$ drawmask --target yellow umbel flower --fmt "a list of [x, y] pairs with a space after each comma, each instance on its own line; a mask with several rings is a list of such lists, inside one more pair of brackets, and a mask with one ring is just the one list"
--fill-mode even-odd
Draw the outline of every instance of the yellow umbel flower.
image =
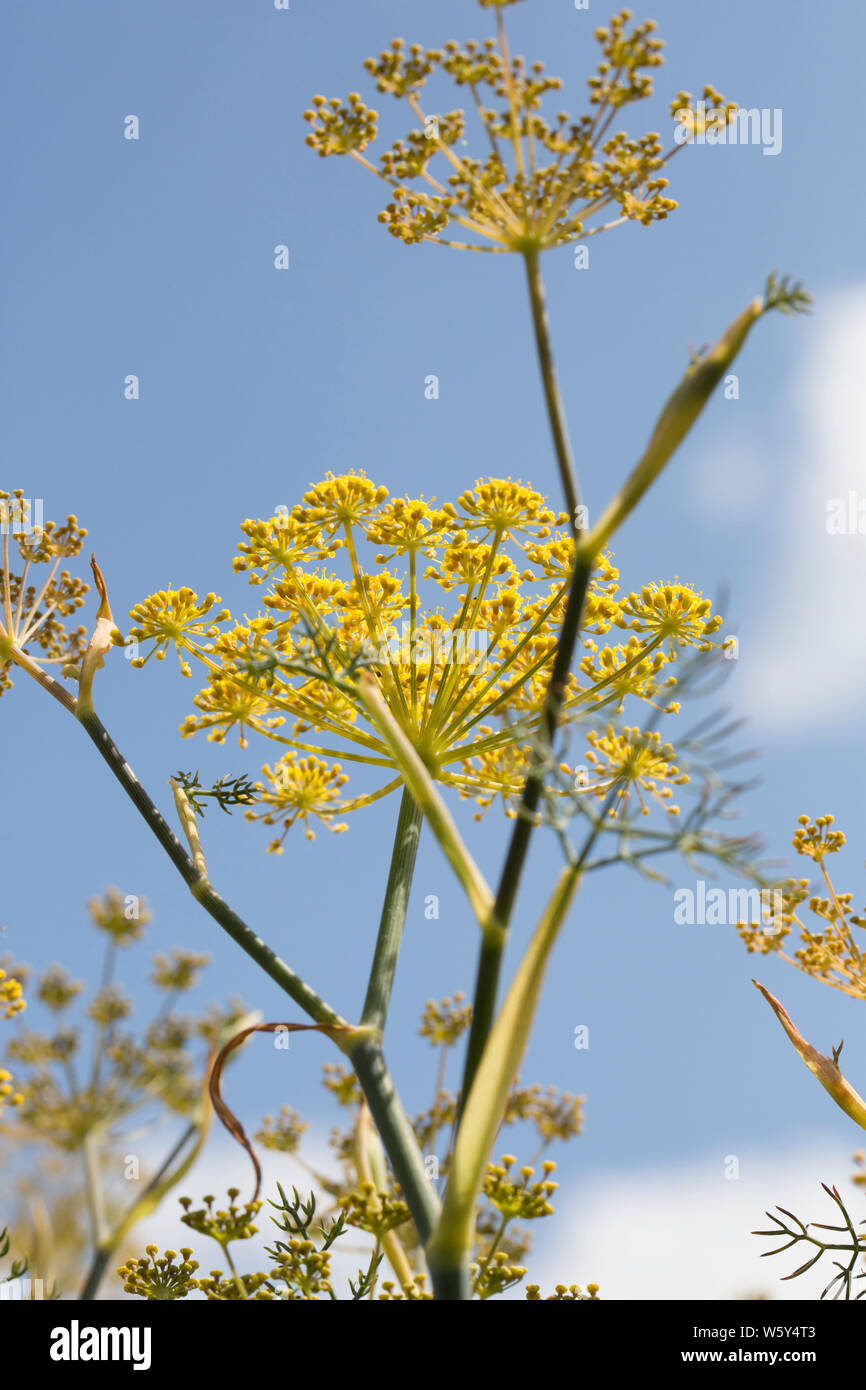
[[[627, 696], [636, 696], [658, 707], [656, 698], [664, 689], [676, 684], [675, 677], [669, 676], [662, 681], [657, 680], [658, 675], [669, 662], [669, 658], [660, 648], [647, 655], [639, 640], [632, 636], [626, 645], [607, 646], [584, 657], [580, 664], [580, 670], [589, 680], [598, 703], [613, 702], [614, 711], [621, 712]], [[669, 712], [678, 712], [679, 704], [667, 702], [664, 707]]]
[[599, 1284], [589, 1283], [586, 1287], [586, 1292], [582, 1291], [582, 1286], [576, 1284], [569, 1286], [560, 1284], [555, 1287], [555, 1292], [545, 1297], [541, 1294], [539, 1285], [532, 1284], [526, 1285], [526, 1300], [531, 1301], [598, 1301]]
[[[151, 640], [155, 643], [145, 658], [132, 658], [131, 665], [141, 667], [152, 655], [158, 660], [164, 660], [170, 645], [180, 654], [185, 637], [204, 636], [216, 637], [220, 634], [218, 624], [230, 616], [227, 609], [211, 617], [206, 625], [205, 621], [218, 601], [216, 594], [207, 594], [201, 603], [190, 588], [163, 590], [154, 594], [130, 611], [133, 626], [130, 630], [130, 640], [139, 643]], [[191, 677], [191, 667], [181, 660], [181, 668], [184, 676]]]
[[722, 624], [719, 615], [711, 616], [711, 603], [699, 592], [676, 579], [672, 584], [650, 583], [641, 589], [640, 594], [632, 593], [621, 602], [617, 625], [667, 642], [670, 654], [674, 654], [674, 647], [694, 646], [701, 651], [707, 651], [716, 644], [709, 640]]
[[11, 1073], [4, 1069], [0, 1068], [0, 1115], [6, 1106], [17, 1106], [22, 1104], [24, 1100], [23, 1093], [16, 1089], [13, 1078]]
[[[0, 1019], [10, 1019], [25, 1009], [26, 1004], [22, 996], [22, 988], [20, 982], [13, 977], [8, 976], [5, 970], [0, 967]], [[12, 1074], [7, 1070], [0, 1068], [0, 1116], [6, 1106], [17, 1106], [22, 1104], [24, 1099], [23, 1093], [16, 1088]]]
[[316, 838], [309, 822], [311, 815], [321, 819], [337, 834], [347, 828], [345, 823], [333, 823], [333, 808], [342, 806], [341, 789], [348, 781], [339, 764], [330, 766], [314, 756], [299, 758], [289, 751], [274, 768], [264, 764], [262, 771], [268, 781], [261, 793], [261, 802], [267, 808], [264, 812], [246, 811], [247, 818], [254, 820], [260, 819], [269, 826], [279, 823], [283, 825], [283, 834], [271, 843], [270, 850], [278, 852], [289, 829], [298, 819], [304, 823], [308, 840]]
[[[657, 131], [635, 139], [610, 128], [625, 106], [652, 95], [652, 71], [663, 63], [653, 20], [627, 29], [632, 14], [625, 9], [594, 34], [602, 50], [597, 72], [589, 81], [591, 113], [573, 120], [561, 109], [547, 119], [542, 113], [544, 98], [562, 88], [562, 79], [545, 75], [543, 65], [510, 55], [502, 18], [503, 0], [496, 0], [497, 38], [461, 46], [453, 40], [440, 49], [394, 40], [389, 48], [364, 64], [380, 93], [405, 101], [419, 126], [380, 155], [378, 168], [364, 153], [377, 137], [378, 114], [353, 91], [345, 102], [317, 94], [303, 117], [311, 129], [306, 141], [321, 157], [349, 155], [388, 186], [392, 197], [378, 217], [391, 234], [409, 245], [426, 241], [469, 250], [533, 253], [571, 241], [579, 241], [631, 220], [646, 225], [665, 218], [678, 204], [668, 196], [664, 167], [682, 143], [702, 134], [707, 125], [726, 126], [737, 108], [706, 85], [701, 107], [682, 91], [670, 105], [681, 131], [681, 142], [666, 152]], [[485, 147], [482, 159], [463, 152], [468, 121], [462, 108], [436, 114], [422, 103], [423, 87], [438, 72], [470, 96]], [[442, 236], [452, 223], [473, 235], [470, 242], [457, 242]]]
[[671, 802], [674, 787], [689, 782], [688, 774], [681, 773], [673, 761], [675, 754], [672, 744], [663, 743], [658, 732], [643, 732], [635, 726], [618, 732], [609, 725], [605, 732], [590, 731], [586, 738], [591, 747], [586, 755], [592, 769], [585, 788], [600, 798], [604, 798], [613, 790], [616, 804], [608, 812], [613, 817], [624, 809], [632, 792], [636, 793], [643, 815], [649, 814], [649, 808], [640, 793], [645, 792], [671, 815], [679, 815], [679, 808]]
[[807, 815], [803, 815], [798, 818], [798, 826], [793, 839], [793, 846], [800, 855], [811, 858], [819, 865], [823, 864], [824, 857], [828, 854], [838, 852], [845, 846], [846, 838], [843, 832], [832, 829], [834, 819], [833, 815], [819, 816], [813, 824]]
[[7, 1019], [24, 1010], [26, 1004], [22, 996], [22, 988], [20, 982], [12, 977], [8, 977], [6, 971], [0, 968], [0, 1016]]
[[452, 1047], [470, 1025], [472, 1012], [471, 1005], [464, 1003], [465, 997], [459, 990], [453, 997], [444, 999], [439, 1002], [432, 999], [428, 1000], [423, 1013], [419, 1030], [420, 1036], [427, 1038], [432, 1046]]
[[140, 939], [151, 918], [146, 901], [136, 895], [125, 895], [115, 887], [109, 887], [101, 898], [91, 898], [88, 904], [89, 913], [95, 926], [106, 933], [115, 946], [124, 947]]
[[[825, 862], [827, 856], [841, 851], [847, 842], [844, 833], [835, 829], [833, 815], [818, 816], [814, 822], [805, 814], [799, 817], [792, 844], [798, 854], [812, 860], [821, 873], [826, 895], [812, 893], [809, 879], [788, 879], [772, 893], [773, 902], [759, 922], [737, 922], [737, 929], [749, 952], [764, 954], [775, 953], [808, 975], [854, 998], [866, 1000], [866, 939], [859, 935], [866, 930], [866, 907], [859, 915], [853, 908], [853, 894], [836, 890]], [[783, 945], [795, 926], [800, 931], [800, 946], [792, 955], [786, 954]], [[800, 911], [804, 903], [814, 919], [809, 926]]]
[[265, 683], [261, 682], [241, 686], [234, 677], [215, 675], [210, 684], [196, 699], [196, 704], [201, 712], [199, 716], [188, 716], [182, 728], [184, 735], [206, 728], [212, 741], [222, 743], [229, 729], [238, 729], [240, 747], [247, 747], [246, 730], [251, 729], [265, 735], [285, 722], [282, 716], [273, 717]]
[[[158, 659], [174, 645], [186, 671], [197, 660], [208, 678], [181, 730], [187, 736], [204, 730], [218, 744], [233, 730], [244, 748], [251, 733], [283, 746], [282, 758], [264, 768], [249, 817], [283, 829], [270, 848], [279, 849], [289, 828], [300, 820], [310, 838], [315, 820], [342, 831], [346, 814], [398, 789], [402, 779], [393, 753], [369, 718], [350, 673], [361, 666], [374, 675], [387, 708], [436, 780], [486, 809], [498, 798], [512, 815], [523, 788], [541, 721], [576, 548], [564, 514], [550, 510], [543, 496], [522, 480], [483, 478], [451, 503], [389, 497], [385, 489], [358, 472], [324, 479], [308, 490], [301, 504], [268, 520], [246, 520], [235, 566], [261, 594], [261, 611], [234, 622], [211, 593], [202, 602], [188, 589], [160, 591], [132, 610], [134, 640], [152, 639]], [[683, 646], [706, 647], [719, 624], [706, 600], [685, 585], [651, 586], [622, 603], [618, 596], [619, 575], [608, 553], [599, 556], [586, 601], [581, 632], [587, 658], [566, 684], [564, 718], [604, 706], [620, 709], [627, 695], [673, 711], [671, 667]], [[663, 802], [673, 760], [649, 743], [606, 751], [640, 761], [638, 784]], [[366, 765], [380, 778], [376, 786], [350, 798], [345, 790], [352, 764]], [[604, 646], [598, 639], [623, 625], [635, 628], [626, 645]], [[587, 792], [607, 784], [617, 771], [609, 766]]]
[[530, 1184], [534, 1171], [533, 1166], [525, 1165], [519, 1171], [521, 1181], [517, 1182], [510, 1177], [510, 1171], [517, 1159], [511, 1155], [502, 1155], [499, 1164], [488, 1163], [483, 1188], [483, 1192], [504, 1218], [521, 1220], [534, 1219], [552, 1214], [553, 1210], [550, 1199], [558, 1184], [550, 1178], [556, 1168], [556, 1164], [549, 1160], [542, 1163], [543, 1179]]
[[[2, 559], [0, 563], [0, 696], [11, 687], [12, 651], [20, 653], [20, 663], [36, 676], [46, 666], [77, 667], [86, 649], [86, 628], [67, 628], [64, 621], [82, 606], [89, 586], [60, 567], [62, 560], [79, 554], [86, 532], [70, 514], [65, 525], [59, 527], [51, 521], [36, 525], [30, 504], [19, 488], [10, 493], [0, 490], [0, 533], [2, 537]], [[47, 576], [40, 581], [36, 578], [37, 566], [49, 565]], [[12, 546], [16, 548], [20, 569], [13, 573]]]
[[182, 1248], [179, 1253], [172, 1250], [166, 1250], [160, 1259], [157, 1245], [149, 1245], [144, 1256], [131, 1258], [116, 1271], [123, 1282], [124, 1292], [137, 1295], [151, 1301], [171, 1301], [187, 1297], [189, 1293], [198, 1287], [198, 1282], [194, 1276], [199, 1263], [192, 1258], [193, 1252], [191, 1248]]

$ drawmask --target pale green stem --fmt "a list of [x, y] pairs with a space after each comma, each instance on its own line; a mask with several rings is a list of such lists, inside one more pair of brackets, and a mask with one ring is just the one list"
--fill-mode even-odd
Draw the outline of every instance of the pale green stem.
[[576, 472], [552, 353], [543, 282], [540, 267], [540, 252], [537, 246], [524, 251], [524, 257], [541, 378], [558, 467], [573, 533], [577, 525], [576, 515], [580, 500]]
[[436, 1299], [457, 1300], [470, 1298], [469, 1260], [474, 1234], [475, 1208], [486, 1165], [514, 1077], [520, 1065], [534, 1017], [549, 956], [580, 878], [580, 862], [563, 870], [492, 1029], [465, 1106], [456, 1139], [439, 1223], [426, 1252]]
[[402, 937], [416, 860], [422, 820], [422, 812], [409, 791], [405, 788], [401, 799], [388, 879], [376, 944], [360, 1026], [367, 1026], [381, 1033], [384, 1029]]

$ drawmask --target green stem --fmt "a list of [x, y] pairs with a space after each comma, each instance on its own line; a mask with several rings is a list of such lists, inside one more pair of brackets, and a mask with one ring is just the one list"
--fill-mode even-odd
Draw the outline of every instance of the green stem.
[[479, 1270], [473, 1286], [473, 1292], [477, 1293], [484, 1275], [489, 1268], [491, 1262], [504, 1236], [511, 1217], [509, 1214], [504, 1214], [502, 1218], [498, 1229], [484, 1257], [478, 1261]]
[[361, 1021], [361, 1025], [371, 1027], [380, 1032], [384, 1029], [400, 948], [419, 843], [422, 813], [408, 789], [404, 789], [400, 804], [389, 873], [376, 944]]
[[103, 1247], [95, 1251], [86, 1279], [79, 1296], [79, 1301], [91, 1301], [95, 1299], [98, 1289], [114, 1251], [114, 1247], [108, 1248]]
[[578, 482], [552, 354], [543, 280], [540, 267], [540, 251], [536, 248], [524, 250], [524, 257], [540, 371], [557, 462], [573, 531], [577, 529], [577, 510], [580, 504]]
[[197, 867], [138, 780], [95, 713], [86, 713], [79, 716], [80, 722], [115, 776], [143, 817], [179, 872], [195, 898], [244, 951], [315, 1021], [333, 1025], [345, 1025], [345, 1021], [312, 990], [220, 897]]
[[[712, 349], [688, 370], [662, 410], [643, 456], [593, 528], [577, 537], [574, 569], [545, 708], [545, 745], [533, 759], [497, 893], [495, 915], [501, 938], [482, 942], [477, 975], [473, 1023], [467, 1048], [461, 1103], [461, 1114], [490, 1032], [507, 930], [539, 803], [546, 763], [560, 711], [581, 621], [585, 599], [596, 556], [622, 521], [630, 514], [697, 420], [719, 381], [740, 350], [755, 322], [766, 312], [767, 304], [756, 298], [734, 322]], [[562, 406], [555, 377], [537, 251], [525, 253], [542, 379], [563, 484], [569, 502], [572, 494], [573, 470]]]
[[562, 871], [497, 1017], [481, 1061], [473, 1089], [467, 1098], [450, 1165], [440, 1217], [434, 1236], [426, 1251], [435, 1297], [470, 1297], [446, 1291], [468, 1287], [470, 1254], [474, 1237], [476, 1204], [489, 1154], [497, 1133], [513, 1080], [522, 1060], [537, 1007], [548, 960], [580, 878], [582, 858]]
[[156, 1191], [177, 1157], [197, 1131], [198, 1127], [194, 1121], [188, 1125], [153, 1178], [148, 1182], [140, 1197], [132, 1203], [125, 1217], [120, 1220], [110, 1235], [105, 1237], [96, 1249], [80, 1295], [80, 1301], [94, 1300], [108, 1263], [123, 1238], [135, 1223], [135, 1213], [139, 1208], [143, 1208], [150, 1194]]
[[89, 1131], [84, 1138], [82, 1151], [84, 1163], [86, 1195], [95, 1263], [105, 1246], [107, 1225], [105, 1215], [97, 1140], [93, 1131]]
[[471, 1301], [473, 1291], [468, 1263], [460, 1262], [441, 1267], [431, 1265], [431, 1278], [435, 1301]]
[[372, 1117], [389, 1158], [395, 1177], [401, 1188], [422, 1243], [426, 1245], [435, 1227], [439, 1214], [439, 1202], [426, 1171], [413, 1129], [404, 1111], [387, 1068], [380, 1043], [376, 1037], [369, 1034], [343, 1044], [343, 1049], [349, 1056], [368, 1103]]
[[[513, 832], [493, 911], [500, 936], [483, 940], [476, 985], [473, 1023], [468, 1046], [456, 1140], [439, 1226], [426, 1252], [434, 1283], [459, 1279], [461, 1264], [468, 1265], [473, 1205], [481, 1183], [483, 1169], [519, 1058], [513, 1039], [528, 1030], [547, 956], [599, 828], [594, 828], [577, 862], [567, 870], [541, 924], [520, 966], [497, 1022], [492, 1021], [507, 930], [527, 850], [580, 625], [585, 598], [596, 557], [620, 523], [629, 515], [692, 427], [753, 326], [769, 306], [769, 301], [754, 300], [701, 361], [691, 365], [660, 415], [643, 456], [592, 530], [576, 538], [574, 571], [545, 705], [545, 743], [533, 757], [518, 820]], [[562, 437], [558, 430], [560, 405], [549, 350], [545, 317], [535, 312], [536, 331], [545, 389], [555, 442]], [[526, 257], [532, 287], [532, 260]], [[531, 1008], [526, 1007], [529, 994], [534, 995]], [[564, 457], [557, 448], [561, 470]]]
[[247, 1300], [247, 1294], [244, 1286], [238, 1274], [233, 1260], [230, 1253], [228, 1242], [222, 1245], [228, 1267], [236, 1287], [242, 1300]]
[[496, 933], [485, 933], [480, 947], [473, 1004], [473, 1016], [467, 1045], [460, 1108], [462, 1113], [493, 1023], [507, 933], [535, 821], [535, 815], [540, 800], [547, 760], [566, 693], [568, 677], [578, 636], [581, 618], [592, 569], [592, 559], [578, 559], [574, 571], [546, 698], [541, 729], [542, 747], [535, 752], [497, 890], [493, 916], [499, 929]]
[[[577, 554], [546, 698], [541, 730], [542, 746], [535, 751], [497, 890], [494, 917], [501, 931], [484, 935], [479, 952], [473, 1006], [473, 1019], [467, 1044], [458, 1123], [461, 1116], [493, 1023], [508, 928], [534, 825], [550, 751], [563, 704], [593, 565], [593, 556]], [[524, 257], [541, 378], [555, 452], [573, 533], [577, 532], [578, 485], [565, 416], [554, 364], [538, 248], [526, 249]]]

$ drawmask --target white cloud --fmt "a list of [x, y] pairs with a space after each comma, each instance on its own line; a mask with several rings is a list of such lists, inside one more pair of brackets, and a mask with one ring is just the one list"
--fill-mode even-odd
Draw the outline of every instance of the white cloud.
[[834, 1272], [828, 1256], [798, 1281], [780, 1282], [807, 1258], [793, 1250], [779, 1256], [762, 1258], [762, 1252], [784, 1243], [751, 1236], [750, 1231], [771, 1227], [764, 1212], [780, 1203], [806, 1221], [836, 1222], [836, 1208], [819, 1183], [836, 1184], [850, 1211], [863, 1201], [847, 1180], [853, 1169], [849, 1151], [827, 1143], [794, 1151], [748, 1152], [739, 1156], [739, 1178], [725, 1178], [723, 1155], [676, 1166], [624, 1170], [580, 1184], [576, 1193], [560, 1195], [551, 1228], [554, 1238], [530, 1260], [532, 1279], [548, 1294], [557, 1283], [599, 1283], [601, 1298], [629, 1300], [736, 1299], [758, 1295], [787, 1300], [816, 1299]]
[[755, 441], [735, 433], [730, 436], [724, 446], [699, 455], [695, 469], [688, 474], [688, 485], [691, 490], [691, 501], [701, 526], [711, 525], [717, 528], [730, 527], [732, 523], [741, 521], [754, 514], [757, 507], [765, 505], [772, 485], [771, 471]]
[[737, 695], [756, 723], [805, 727], [830, 715], [844, 716], [861, 706], [866, 690], [866, 649], [861, 620], [866, 579], [866, 534], [831, 535], [826, 528], [828, 502], [853, 492], [866, 502], [866, 286], [860, 285], [826, 304], [810, 323], [810, 341], [791, 404], [801, 421], [800, 442], [792, 456], [775, 460], [773, 497], [766, 502], [767, 519], [763, 534], [769, 553], [771, 579], [755, 605], [751, 639], [758, 649], [741, 653]]

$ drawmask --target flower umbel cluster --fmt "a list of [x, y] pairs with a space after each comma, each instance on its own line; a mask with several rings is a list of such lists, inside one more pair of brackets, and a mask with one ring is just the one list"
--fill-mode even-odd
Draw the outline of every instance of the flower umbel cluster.
[[[186, 673], [195, 660], [208, 677], [183, 728], [185, 736], [202, 731], [218, 743], [235, 731], [243, 748], [251, 732], [282, 748], [282, 756], [262, 767], [263, 780], [245, 793], [248, 817], [281, 828], [270, 847], [279, 851], [289, 828], [300, 821], [311, 838], [316, 820], [343, 831], [346, 814], [394, 791], [402, 782], [393, 754], [369, 718], [354, 683], [361, 668], [375, 678], [386, 706], [436, 781], [477, 802], [480, 816], [498, 798], [512, 816], [531, 764], [533, 741], [542, 724], [557, 636], [564, 612], [575, 548], [565, 518], [529, 485], [509, 479], [483, 478], [451, 504], [394, 496], [359, 472], [323, 478], [290, 513], [285, 507], [268, 520], [246, 520], [235, 566], [261, 594], [259, 612], [234, 620], [188, 590], [159, 591], [133, 609], [130, 638], [160, 658], [173, 645]], [[630, 696], [662, 712], [677, 712], [671, 669], [682, 649], [712, 647], [721, 621], [701, 594], [678, 580], [621, 596], [612, 556], [600, 554], [586, 599], [582, 629], [584, 661], [567, 682], [562, 718], [575, 721], [583, 712], [618, 711]], [[670, 787], [681, 782], [670, 746], [636, 730], [599, 736], [586, 758], [598, 771], [584, 789], [592, 797], [616, 781], [622, 784], [621, 811], [632, 786], [669, 808]], [[351, 796], [348, 767], [366, 764], [377, 776], [376, 786]], [[615, 628], [630, 632], [626, 645], [600, 642]]]
[[[665, 149], [661, 135], [654, 131], [634, 139], [615, 127], [624, 108], [653, 94], [653, 71], [664, 63], [653, 20], [631, 26], [631, 12], [624, 9], [594, 35], [602, 50], [596, 73], [588, 80], [590, 112], [573, 119], [562, 109], [544, 112], [545, 101], [555, 100], [563, 80], [545, 73], [543, 64], [510, 54], [500, 3], [496, 3], [497, 37], [463, 45], [451, 40], [438, 49], [397, 40], [364, 65], [380, 94], [405, 101], [417, 125], [372, 162], [366, 152], [378, 136], [379, 114], [352, 91], [346, 101], [317, 95], [304, 116], [311, 129], [306, 141], [321, 157], [349, 155], [388, 186], [391, 198], [378, 217], [392, 235], [409, 244], [425, 241], [470, 250], [532, 253], [569, 242], [580, 241], [628, 221], [647, 225], [667, 217], [678, 205], [668, 196], [665, 166], [681, 144]], [[726, 124], [734, 107], [707, 85], [699, 108], [689, 93], [680, 92], [669, 107], [689, 140], [702, 131], [702, 111], [709, 106], [713, 122]], [[463, 107], [445, 111], [439, 104], [435, 78], [454, 84], [463, 96]], [[479, 156], [466, 151], [469, 124], [468, 105], [483, 146]], [[471, 242], [455, 241], [443, 235], [452, 223], [471, 235]]]
[[[86, 645], [86, 628], [67, 626], [66, 622], [83, 604], [89, 586], [61, 566], [62, 560], [78, 556], [86, 533], [71, 514], [63, 527], [50, 521], [39, 527], [30, 526], [29, 507], [20, 488], [11, 493], [0, 490], [0, 531], [2, 535], [2, 562], [0, 566], [0, 696], [11, 687], [12, 654], [35, 675], [47, 666], [76, 667], [83, 657]], [[13, 570], [13, 545], [17, 553], [17, 564]]]
[[157, 1245], [149, 1245], [143, 1257], [130, 1259], [116, 1271], [123, 1281], [124, 1292], [146, 1298], [150, 1301], [173, 1301], [187, 1296], [190, 1291], [198, 1287], [195, 1273], [199, 1263], [191, 1258], [193, 1253], [191, 1248], [181, 1248], [179, 1261], [178, 1253], [172, 1250], [166, 1250], [160, 1259]]
[[[737, 929], [750, 953], [775, 953], [805, 973], [852, 997], [866, 1000], [866, 937], [859, 939], [858, 932], [866, 930], [866, 906], [859, 914], [852, 908], [853, 894], [837, 892], [825, 863], [828, 856], [840, 852], [846, 842], [844, 833], [833, 828], [833, 815], [818, 817], [814, 822], [805, 814], [799, 817], [792, 845], [799, 855], [812, 860], [821, 873], [825, 894], [813, 894], [809, 878], [786, 880], [780, 891], [780, 909], [769, 921], [755, 924], [737, 923]], [[791, 956], [781, 948], [795, 926], [800, 932], [800, 946]], [[811, 930], [798, 913], [804, 903], [815, 922]]]
[[580, 1285], [557, 1285], [553, 1294], [545, 1296], [541, 1294], [539, 1286], [532, 1284], [527, 1286], [526, 1297], [528, 1301], [598, 1301], [599, 1285], [591, 1283], [586, 1286], [585, 1293]]
[[[0, 968], [0, 1020], [10, 1019], [21, 1012], [26, 1006], [22, 993], [21, 981], [13, 977], [9, 977], [4, 969]], [[24, 1099], [23, 1093], [17, 1088], [11, 1072], [0, 1066], [0, 1117], [7, 1106], [20, 1106]]]
[[516, 1161], [514, 1155], [503, 1155], [498, 1165], [494, 1164], [489, 1165], [483, 1190], [493, 1206], [507, 1219], [529, 1219], [552, 1214], [553, 1208], [549, 1200], [558, 1185], [549, 1178], [557, 1164], [546, 1160], [542, 1167], [545, 1176], [543, 1180], [529, 1183], [535, 1172], [529, 1164], [520, 1169], [520, 1182], [515, 1182], [509, 1174]]
[[[226, 1027], [233, 1027], [244, 1011], [240, 1005], [229, 1005], [217, 1015], [185, 1016], [171, 1007], [182, 992], [192, 987], [207, 958], [179, 950], [155, 958], [152, 980], [162, 995], [162, 1009], [137, 1035], [127, 1024], [132, 1004], [112, 977], [118, 948], [136, 941], [150, 917], [145, 901], [138, 896], [127, 898], [114, 888], [89, 903], [92, 924], [107, 937], [102, 986], [91, 993], [78, 1017], [74, 1010], [86, 987], [59, 965], [50, 966], [37, 977], [35, 994], [54, 1025], [43, 1031], [21, 1027], [6, 1047], [6, 1056], [21, 1072], [24, 1083], [19, 1101], [19, 1129], [22, 1140], [49, 1142], [62, 1153], [73, 1153], [108, 1132], [120, 1143], [124, 1124], [161, 1114], [167, 1119], [193, 1116], [200, 1104], [205, 1053]], [[0, 1001], [4, 991], [13, 1006], [22, 1008], [20, 980], [0, 970]], [[124, 904], [135, 903], [135, 914], [127, 916]]]
[[188, 1198], [179, 1199], [184, 1211], [181, 1221], [196, 1232], [209, 1236], [224, 1248], [232, 1241], [250, 1238], [259, 1229], [252, 1222], [263, 1204], [258, 1200], [237, 1207], [236, 1200], [240, 1194], [238, 1188], [230, 1188], [227, 1193], [229, 1200], [228, 1207], [214, 1210], [214, 1196], [210, 1195], [203, 1198], [203, 1207], [191, 1211], [192, 1201]]
[[0, 967], [0, 1018], [8, 1019], [25, 1010], [26, 1004], [22, 996], [22, 984], [17, 978], [8, 976], [6, 971]]
[[[603, 734], [592, 730], [586, 735], [590, 748], [586, 755], [591, 771], [584, 784], [599, 798], [605, 798], [613, 789], [617, 802], [625, 802], [634, 791], [640, 803], [642, 815], [649, 815], [649, 808], [641, 793], [647, 793], [670, 814], [677, 815], [680, 809], [672, 802], [673, 788], [689, 781], [688, 775], [680, 772], [673, 760], [675, 754], [671, 744], [663, 743], [658, 732], [642, 733], [640, 729], [627, 727], [619, 733], [610, 725]], [[615, 817], [619, 809], [616, 804], [609, 809], [609, 816]]]

